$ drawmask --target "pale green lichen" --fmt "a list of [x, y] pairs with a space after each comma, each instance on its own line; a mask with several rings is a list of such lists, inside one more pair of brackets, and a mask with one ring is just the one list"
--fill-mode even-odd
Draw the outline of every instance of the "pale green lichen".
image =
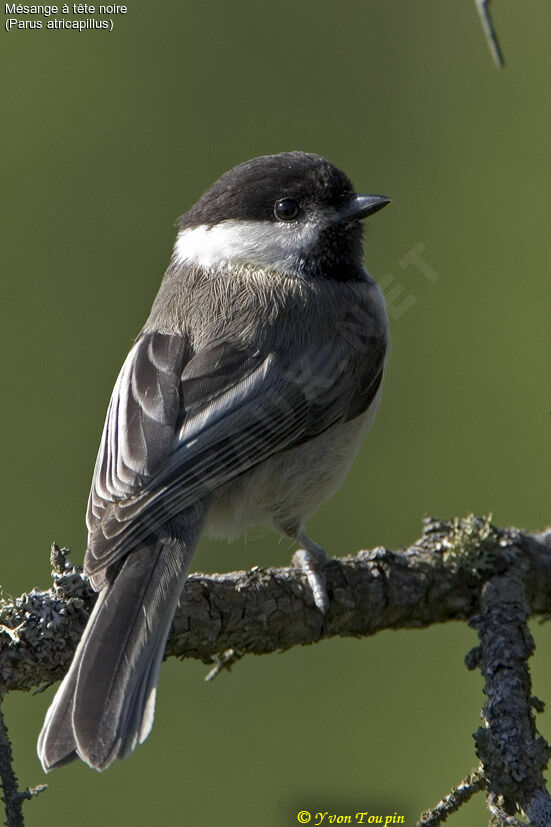
[[449, 525], [449, 530], [445, 538], [440, 543], [443, 561], [455, 570], [461, 569], [470, 571], [475, 574], [492, 569], [494, 565], [499, 541], [499, 536], [498, 532], [491, 522], [492, 514], [485, 516], [476, 516], [472, 513], [463, 518], [455, 518]]

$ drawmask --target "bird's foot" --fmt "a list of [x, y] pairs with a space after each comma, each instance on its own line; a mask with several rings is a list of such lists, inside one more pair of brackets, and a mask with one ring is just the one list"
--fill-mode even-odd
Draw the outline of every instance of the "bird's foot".
[[305, 573], [317, 607], [322, 614], [326, 614], [329, 607], [329, 600], [326, 587], [326, 579], [323, 568], [328, 562], [328, 558], [323, 548], [318, 545], [313, 541], [303, 532], [297, 538], [304, 547], [296, 551], [292, 558], [292, 564], [299, 568]]

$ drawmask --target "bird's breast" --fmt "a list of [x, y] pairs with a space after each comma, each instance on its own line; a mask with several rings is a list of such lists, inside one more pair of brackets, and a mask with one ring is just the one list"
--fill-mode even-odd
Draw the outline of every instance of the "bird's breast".
[[336, 424], [327, 431], [304, 444], [275, 455], [215, 492], [206, 525], [208, 536], [232, 540], [242, 535], [252, 526], [265, 526], [277, 530], [284, 526], [304, 524], [315, 511], [334, 494], [344, 480], [373, 421], [380, 399], [380, 391], [370, 407], [364, 414], [350, 422]]

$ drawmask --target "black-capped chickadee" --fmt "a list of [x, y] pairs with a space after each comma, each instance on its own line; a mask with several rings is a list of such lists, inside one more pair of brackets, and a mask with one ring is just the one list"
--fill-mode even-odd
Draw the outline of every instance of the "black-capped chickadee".
[[180, 219], [174, 251], [149, 317], [123, 365], [112, 394], [92, 482], [87, 514], [88, 542], [84, 568], [99, 595], [69, 670], [48, 712], [38, 743], [38, 754], [46, 772], [78, 757], [99, 771], [130, 754], [151, 732], [159, 671], [170, 626], [201, 532], [232, 539], [256, 524], [267, 524], [300, 543], [299, 557], [321, 612], [328, 608], [323, 573], [324, 551], [305, 534], [304, 522], [341, 484], [371, 423], [379, 401], [388, 336], [385, 306], [381, 291], [362, 265], [362, 220], [390, 202], [385, 196], [356, 194], [348, 177], [322, 157], [298, 151], [252, 159], [223, 174]]

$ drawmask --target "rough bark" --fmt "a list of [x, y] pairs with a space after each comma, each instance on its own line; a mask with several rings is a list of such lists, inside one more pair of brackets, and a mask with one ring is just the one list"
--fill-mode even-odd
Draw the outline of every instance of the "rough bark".
[[[551, 824], [551, 801], [542, 778], [551, 750], [535, 728], [534, 711], [541, 711], [543, 704], [532, 696], [527, 662], [534, 649], [527, 622], [530, 615], [551, 613], [551, 529], [538, 534], [494, 527], [488, 518], [470, 516], [448, 522], [426, 519], [422, 537], [409, 547], [395, 552], [381, 547], [330, 561], [325, 570], [330, 608], [324, 616], [316, 607], [305, 576], [298, 568], [255, 569], [220, 575], [193, 574], [188, 579], [167, 647], [167, 656], [194, 657], [212, 665], [209, 679], [247, 654], [266, 654], [334, 636], [368, 636], [384, 629], [422, 627], [451, 620], [470, 622], [479, 632], [480, 645], [467, 656], [468, 668], [480, 668], [485, 680], [484, 724], [475, 735], [475, 746], [481, 764], [440, 802], [422, 815], [419, 824], [438, 825], [481, 788], [485, 788], [493, 824], [519, 824], [514, 813], [523, 813], [535, 827]], [[69, 562], [66, 551], [52, 546], [53, 589], [33, 590], [12, 601], [4, 601], [0, 611], [0, 672], [2, 692], [39, 688], [61, 677], [68, 666], [96, 597], [85, 576]]]

